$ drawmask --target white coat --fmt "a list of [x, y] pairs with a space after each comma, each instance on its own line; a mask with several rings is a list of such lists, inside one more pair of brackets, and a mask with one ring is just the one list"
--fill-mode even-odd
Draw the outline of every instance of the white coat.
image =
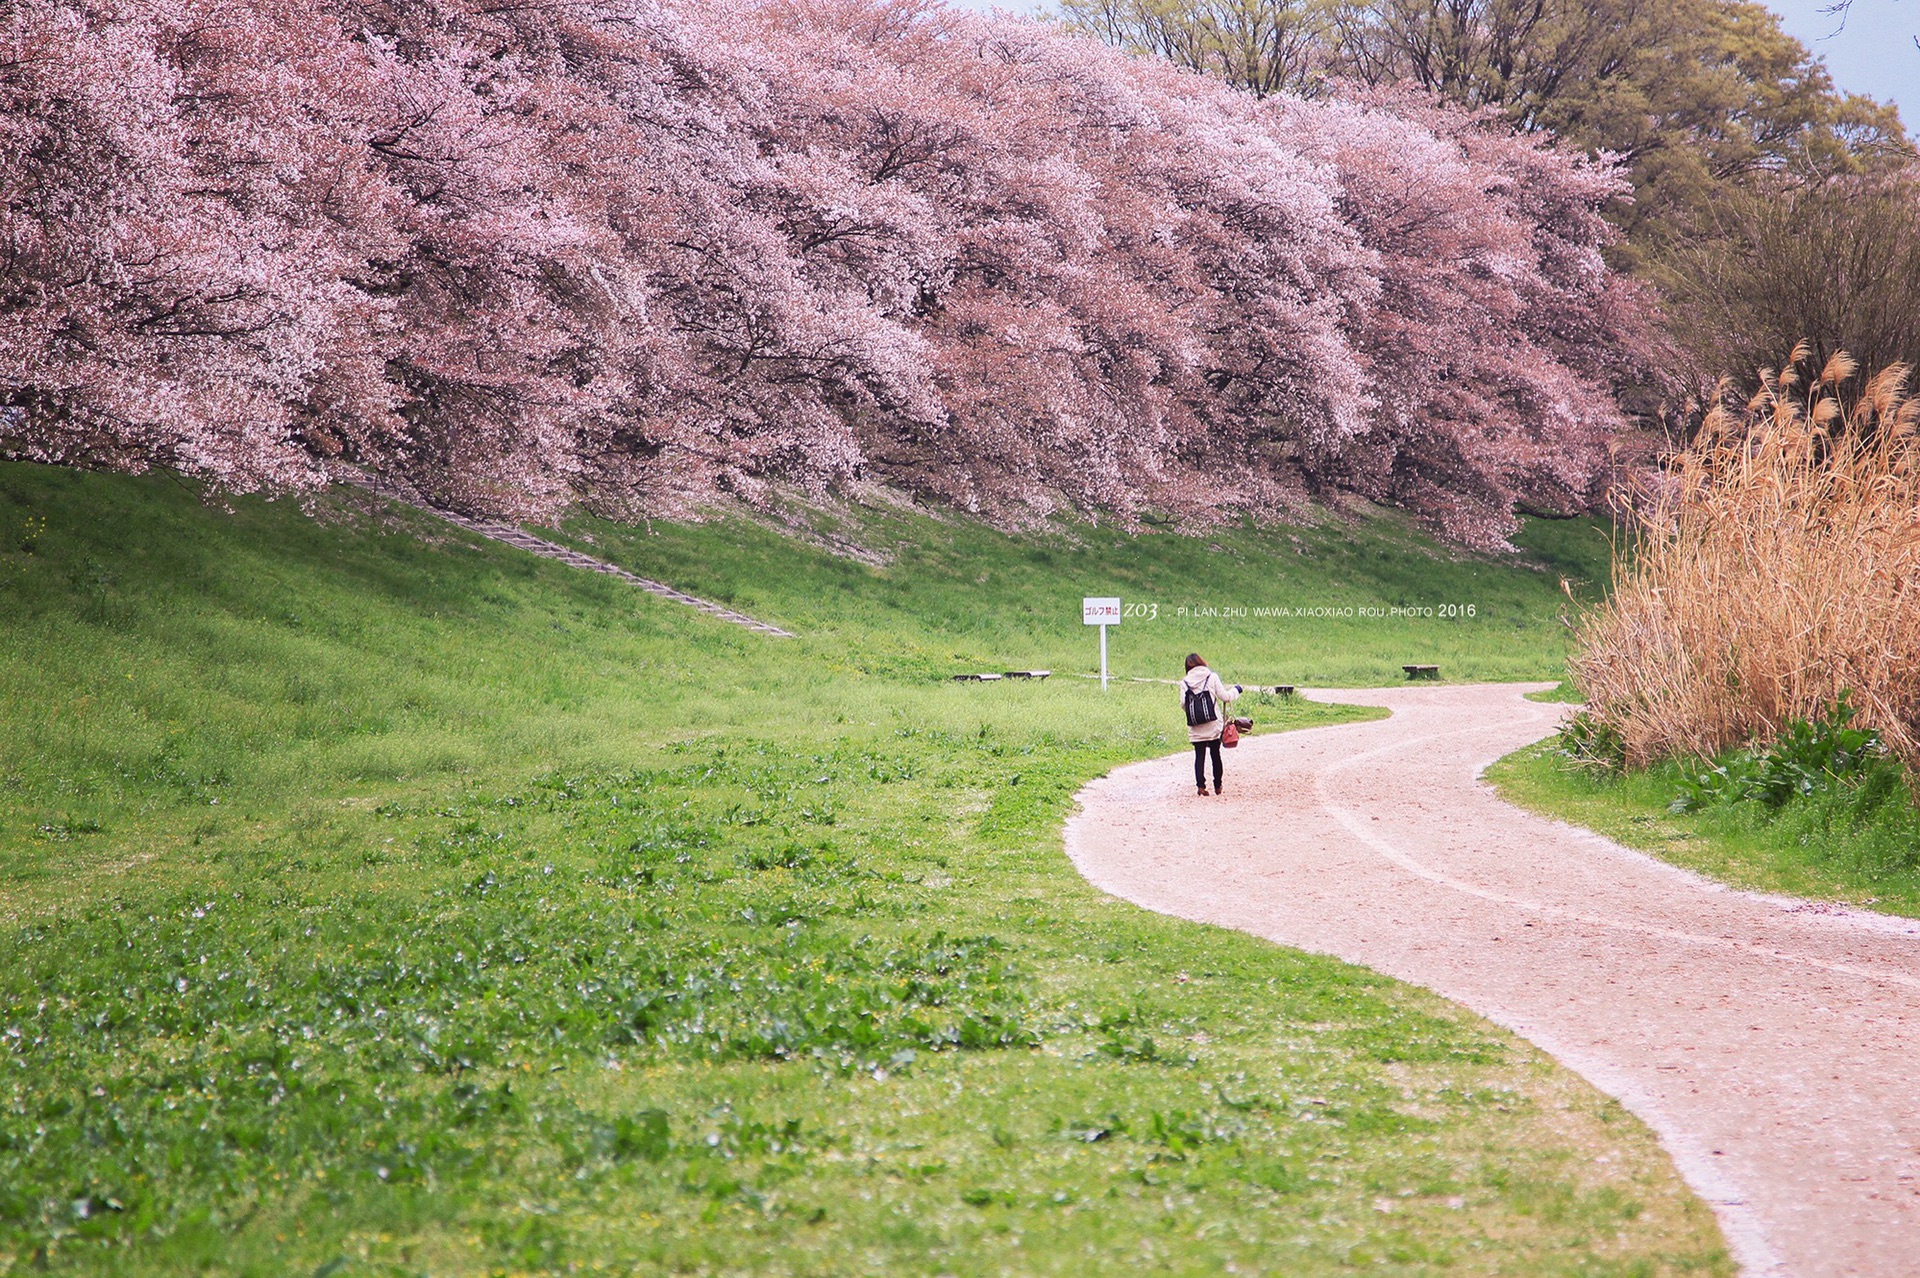
[[1225, 724], [1225, 707], [1239, 695], [1233, 688], [1227, 685], [1208, 667], [1201, 665], [1188, 672], [1180, 685], [1183, 718], [1187, 691], [1209, 690], [1213, 694], [1218, 717], [1208, 722], [1189, 726], [1190, 742], [1216, 741], [1223, 735]]

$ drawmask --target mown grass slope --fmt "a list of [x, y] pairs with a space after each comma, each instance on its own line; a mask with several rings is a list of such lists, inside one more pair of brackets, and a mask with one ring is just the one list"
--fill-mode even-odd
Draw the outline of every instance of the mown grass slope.
[[[598, 578], [474, 540], [410, 513], [241, 502], [224, 512], [170, 483], [4, 465], [0, 485], [0, 1271], [265, 1274], [1222, 1272], [1725, 1273], [1717, 1234], [1642, 1127], [1522, 1044], [1434, 998], [1341, 964], [1137, 911], [1092, 892], [1065, 864], [1057, 833], [1076, 786], [1118, 761], [1176, 749], [1183, 734], [1162, 684], [950, 684], [953, 668], [1086, 664], [1092, 646], [1069, 610], [1082, 590], [1177, 601], [1202, 572], [1218, 599], [1257, 589], [1419, 599], [1422, 583], [1481, 587], [1491, 631], [1432, 629], [1459, 675], [1555, 674], [1554, 572], [1433, 557], [1392, 525], [1302, 535], [1235, 530], [1214, 541], [1010, 539], [939, 519], [875, 512], [860, 536], [895, 556], [874, 570], [740, 522], [627, 531], [583, 520], [568, 530], [637, 567], [790, 623], [803, 637], [772, 642]], [[1115, 642], [1122, 671], [1157, 675], [1197, 644], [1235, 678], [1380, 678], [1405, 659], [1406, 635], [1163, 620]], [[1264, 729], [1337, 721], [1348, 711], [1277, 703], [1255, 709]]]
[[879, 507], [847, 516], [813, 511], [794, 521], [817, 544], [857, 545], [885, 564], [877, 569], [847, 556], [822, 555], [770, 522], [628, 527], [577, 517], [564, 530], [579, 547], [796, 629], [849, 671], [916, 678], [1018, 666], [1082, 672], [1097, 670], [1096, 635], [1080, 623], [1082, 595], [1120, 595], [1130, 615], [1111, 635], [1111, 669], [1124, 676], [1176, 678], [1186, 652], [1199, 648], [1227, 677], [1244, 683], [1365, 686], [1400, 680], [1404, 663], [1438, 664], [1449, 681], [1559, 677], [1567, 644], [1562, 579], [1581, 594], [1605, 583], [1610, 546], [1606, 530], [1590, 521], [1531, 521], [1518, 539], [1525, 563], [1447, 553], [1389, 513], [1291, 528], [1236, 527], [1201, 536], [1146, 535], [1084, 525], [1020, 539], [920, 510]]

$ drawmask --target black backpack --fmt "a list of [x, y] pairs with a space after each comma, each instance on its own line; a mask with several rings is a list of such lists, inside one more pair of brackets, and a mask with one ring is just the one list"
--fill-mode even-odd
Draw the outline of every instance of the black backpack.
[[1192, 727], [1210, 723], [1217, 719], [1218, 715], [1213, 694], [1204, 684], [1197, 689], [1190, 686], [1185, 688], [1183, 695], [1183, 703], [1188, 725]]

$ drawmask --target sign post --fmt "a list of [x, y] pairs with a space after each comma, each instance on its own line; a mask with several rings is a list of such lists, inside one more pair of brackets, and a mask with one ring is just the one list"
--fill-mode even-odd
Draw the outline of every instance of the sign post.
[[1121, 623], [1123, 613], [1121, 601], [1118, 597], [1083, 597], [1083, 624], [1100, 626], [1100, 653], [1101, 683], [1104, 691], [1108, 685], [1108, 664], [1107, 627]]

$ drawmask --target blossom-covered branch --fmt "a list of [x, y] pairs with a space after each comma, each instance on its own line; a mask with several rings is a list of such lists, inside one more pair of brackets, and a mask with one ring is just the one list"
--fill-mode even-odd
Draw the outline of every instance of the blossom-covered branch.
[[457, 506], [526, 517], [581, 499], [624, 511], [684, 509], [723, 490], [755, 500], [773, 478], [824, 488], [861, 477], [905, 487], [1012, 524], [1075, 509], [1114, 515], [1276, 512], [1307, 496], [1344, 490], [1408, 505], [1459, 540], [1497, 544], [1516, 502], [1570, 510], [1592, 496], [1621, 415], [1605, 387], [1644, 337], [1646, 304], [1601, 261], [1617, 176], [1477, 117], [1400, 95], [1316, 102], [1252, 95], [1033, 24], [905, 0], [599, 2], [504, 8], [452, 0], [329, 0], [297, 6], [205, 0], [16, 0], [0, 22], [0, 449], [46, 460], [121, 467], [168, 466], [234, 490], [310, 487], [340, 458], [396, 475]]

